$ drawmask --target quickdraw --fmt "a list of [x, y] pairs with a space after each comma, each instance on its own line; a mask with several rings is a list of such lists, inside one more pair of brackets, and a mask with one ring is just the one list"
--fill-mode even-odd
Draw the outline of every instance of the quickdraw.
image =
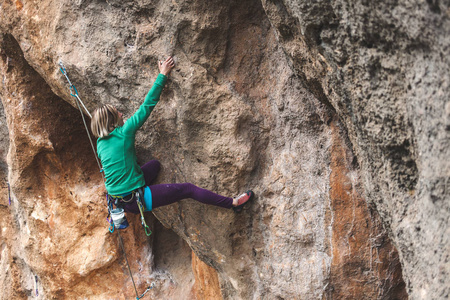
[[136, 299], [138, 300], [144, 296], [147, 292], [155, 286], [155, 284], [153, 281], [152, 284], [148, 287], [147, 288], [141, 295], [139, 298]]
[[[103, 180], [105, 180], [105, 176], [100, 162], [97, 156], [93, 141], [86, 122], [84, 114], [80, 106], [80, 104], [82, 105], [85, 111], [90, 118], [92, 118], [91, 114], [89, 112], [80, 98], [78, 94], [78, 92], [74, 85], [72, 84], [67, 74], [67, 72], [62, 62], [59, 63], [60, 67], [60, 70], [67, 80], [69, 87], [71, 96], [74, 96], [76, 99], [77, 106], [80, 112], [90, 143], [101, 174], [102, 174]], [[72, 94], [72, 90], [76, 91], [74, 92], [76, 93]]]
[[152, 232], [149, 227], [146, 223], [144, 216], [144, 208], [142, 202], [143, 194], [142, 189], [138, 189], [140, 190], [137, 193], [137, 199], [136, 199], [141, 216], [141, 221], [142, 225], [144, 228], [146, 236], [150, 236], [152, 233]]
[[[62, 62], [59, 62], [60, 68], [60, 70], [67, 80], [69, 84], [70, 94], [72, 96], [76, 98], [77, 98], [78, 102], [80, 102], [82, 105], [85, 111], [90, 118], [92, 118], [91, 114], [90, 113], [87, 109], [84, 104], [79, 97], [78, 92], [76, 88], [71, 82], [67, 74], [65, 67]], [[72, 92], [73, 90], [73, 94]]]

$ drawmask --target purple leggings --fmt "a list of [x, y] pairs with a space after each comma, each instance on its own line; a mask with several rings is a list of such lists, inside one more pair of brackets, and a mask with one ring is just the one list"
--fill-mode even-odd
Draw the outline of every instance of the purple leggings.
[[[159, 161], [155, 160], [151, 160], [142, 166], [141, 168], [144, 174], [145, 182], [146, 186], [149, 186], [152, 194], [152, 209], [171, 204], [186, 198], [191, 198], [203, 203], [231, 209], [233, 200], [232, 198], [222, 196], [205, 189], [200, 188], [190, 183], [172, 184], [164, 184], [150, 185], [156, 179], [161, 167]], [[137, 206], [130, 203], [125, 209], [125, 211], [129, 211], [135, 213], [139, 213]]]

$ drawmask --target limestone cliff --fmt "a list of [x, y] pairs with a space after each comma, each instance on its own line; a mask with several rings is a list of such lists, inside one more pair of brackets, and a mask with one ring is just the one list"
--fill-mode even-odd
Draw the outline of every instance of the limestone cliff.
[[[230, 196], [252, 187], [258, 197], [240, 214], [188, 200], [155, 210], [146, 216], [154, 234], [146, 239], [137, 216], [127, 216], [132, 226], [121, 233], [139, 292], [154, 283], [147, 299], [442, 299], [449, 297], [449, 174], [449, 133], [450, 129], [449, 76], [449, 4], [436, 1], [292, 1], [288, 0], [206, 1], [86, 1], [38, 1], [6, 0], [0, 6], [0, 96], [3, 106], [1, 113], [0, 174], [3, 180], [0, 207], [0, 254], [2, 298], [75, 299], [128, 299], [136, 297], [116, 235], [107, 230], [104, 187], [79, 113], [57, 63], [63, 62], [89, 111], [100, 104], [111, 103], [129, 117], [137, 109], [157, 74], [156, 62], [170, 54], [178, 62], [154, 112], [136, 137], [139, 163], [156, 158], [164, 165], [157, 182], [189, 182]], [[8, 205], [8, 182], [12, 204]]]

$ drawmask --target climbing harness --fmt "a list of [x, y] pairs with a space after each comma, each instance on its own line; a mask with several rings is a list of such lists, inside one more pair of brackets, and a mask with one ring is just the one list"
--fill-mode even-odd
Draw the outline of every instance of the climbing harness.
[[[64, 75], [68, 82], [70, 91], [70, 95], [76, 98], [77, 106], [81, 114], [82, 118], [87, 134], [89, 138], [92, 149], [104, 181], [105, 181], [105, 178], [102, 166], [97, 156], [93, 141], [87, 125], [83, 111], [81, 107], [82, 106], [89, 117], [93, 118], [82, 101], [79, 96], [76, 88], [71, 82], [67, 74], [66, 68], [64, 66], [62, 62], [59, 62], [60, 68], [61, 73]], [[107, 193], [106, 197], [107, 199], [108, 213], [107, 220], [110, 225], [109, 230], [112, 234], [115, 228], [119, 229], [123, 229], [128, 227], [128, 223], [123, 212], [123, 207], [122, 212], [118, 211], [113, 212], [114, 210], [110, 198]], [[141, 299], [149, 290], [153, 288], [154, 284], [153, 282], [139, 297], [136, 287], [131, 269], [129, 263], [127, 259], [125, 248], [119, 230], [117, 230], [119, 240], [126, 262], [133, 285], [136, 295], [137, 300]], [[149, 236], [151, 233], [145, 221], [143, 213], [143, 208], [141, 210], [142, 202], [138, 201], [138, 206], [140, 202], [141, 220], [145, 230], [146, 235]], [[38, 293], [37, 288], [37, 275], [36, 278], [36, 293]], [[9, 190], [9, 182], [8, 184], [8, 192]], [[150, 233], [147, 232], [147, 228], [150, 232]]]
[[[116, 218], [119, 220], [122, 216], [121, 214], [123, 203], [128, 203], [134, 201], [136, 201], [140, 212], [141, 222], [145, 232], [146, 236], [151, 236], [152, 232], [149, 227], [146, 223], [144, 215], [144, 206], [141, 199], [144, 199], [144, 191], [142, 187], [138, 189], [133, 191], [130, 194], [123, 196], [108, 195], [108, 200], [107, 198], [108, 205], [110, 212], [111, 217]], [[121, 221], [114, 222], [114, 226], [118, 229], [124, 229], [129, 226], [126, 220], [125, 216], [123, 216], [126, 227], [117, 228], [118, 223], [123, 222]], [[115, 211], [113, 217], [113, 208], [112, 203], [117, 207]], [[113, 232], [114, 230], [113, 228], [111, 232]]]

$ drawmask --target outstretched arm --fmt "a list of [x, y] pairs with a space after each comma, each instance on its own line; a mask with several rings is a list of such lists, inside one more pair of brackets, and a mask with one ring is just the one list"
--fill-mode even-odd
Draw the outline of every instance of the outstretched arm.
[[150, 90], [145, 98], [144, 102], [135, 113], [135, 114], [126, 121], [124, 125], [124, 133], [129, 134], [134, 134], [144, 123], [148, 118], [159, 100], [162, 91], [167, 80], [167, 77], [170, 73], [174, 66], [173, 58], [169, 56], [164, 62], [158, 62], [158, 66], [160, 73], [154, 83]]

